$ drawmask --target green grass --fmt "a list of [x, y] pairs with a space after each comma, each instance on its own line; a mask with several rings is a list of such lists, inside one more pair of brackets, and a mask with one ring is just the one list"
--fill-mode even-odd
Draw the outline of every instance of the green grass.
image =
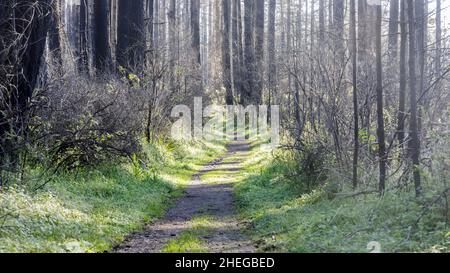
[[[132, 163], [103, 165], [95, 169], [82, 169], [75, 172], [60, 173], [45, 187], [37, 192], [30, 191], [31, 185], [27, 187], [12, 187], [0, 193], [0, 252], [103, 252], [122, 242], [125, 236], [143, 227], [144, 223], [160, 218], [175, 197], [181, 195], [181, 190], [196, 172], [200, 171], [203, 164], [209, 162], [224, 152], [223, 143], [162, 143], [146, 146], [143, 158], [134, 158]], [[435, 203], [421, 218], [417, 227], [413, 225], [423, 212], [423, 204], [430, 204], [443, 189], [430, 183], [425, 184], [426, 194], [420, 202], [408, 191], [387, 193], [383, 198], [373, 195], [363, 195], [352, 198], [330, 198], [326, 191], [320, 188], [305, 194], [305, 188], [294, 183], [285, 176], [289, 162], [276, 160], [271, 150], [260, 150], [256, 148], [246, 156], [242, 172], [230, 173], [225, 170], [216, 170], [202, 177], [209, 183], [214, 183], [226, 174], [239, 182], [235, 191], [242, 219], [249, 222], [249, 234], [262, 252], [368, 252], [368, 244], [374, 241], [379, 243], [383, 252], [449, 252], [450, 232], [445, 216], [449, 206], [442, 202]], [[203, 238], [219, 226], [221, 221], [205, 216], [193, 218], [188, 229], [169, 242], [162, 252], [208, 252]], [[237, 159], [232, 157], [226, 160], [232, 162]]]
[[168, 244], [163, 248], [162, 253], [207, 253], [208, 249], [204, 241], [201, 237], [208, 235], [215, 226], [217, 222], [216, 220], [210, 217], [206, 216], [199, 216], [191, 220], [189, 224], [190, 228], [187, 230], [182, 232], [177, 238], [170, 240]]
[[448, 252], [450, 244], [450, 230], [446, 222], [446, 205], [443, 201], [433, 205], [415, 228], [414, 224], [424, 210], [423, 204], [429, 204], [442, 192], [444, 188], [428, 186], [426, 196], [419, 202], [412, 191], [387, 193], [382, 199], [377, 195], [363, 195], [351, 198], [330, 198], [325, 190], [319, 189], [309, 193], [302, 193], [304, 188], [295, 184], [284, 176], [286, 167], [285, 162], [273, 160], [268, 152], [255, 152], [245, 166], [246, 178], [236, 186], [236, 193], [242, 218], [250, 222], [249, 234], [262, 252], [369, 252], [368, 246], [369, 242], [379, 242], [382, 252]]
[[30, 191], [31, 185], [26, 188], [16, 187], [5, 190], [0, 193], [0, 252], [101, 252], [108, 251], [123, 240], [126, 235], [142, 228], [144, 224], [162, 216], [175, 197], [180, 195], [182, 187], [190, 180], [192, 175], [200, 169], [202, 164], [207, 163], [223, 152], [224, 148], [222, 143], [194, 143], [162, 143], [146, 146], [146, 157], [140, 162], [136, 157], [132, 163], [104, 165], [94, 169], [87, 169], [63, 173], [54, 176], [52, 182], [37, 192]]

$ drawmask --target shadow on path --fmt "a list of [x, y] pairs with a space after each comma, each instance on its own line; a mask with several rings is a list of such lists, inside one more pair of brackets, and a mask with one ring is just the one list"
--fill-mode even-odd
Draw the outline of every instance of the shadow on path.
[[[113, 252], [124, 253], [154, 253], [161, 252], [170, 241], [176, 239], [184, 232], [192, 229], [192, 218], [205, 215], [212, 218], [216, 224], [214, 228], [209, 229], [208, 233], [201, 237], [208, 252], [215, 253], [250, 253], [256, 250], [242, 233], [243, 226], [237, 219], [237, 215], [233, 193], [233, 182], [237, 182], [232, 177], [242, 170], [242, 163], [250, 150], [250, 144], [243, 142], [233, 142], [227, 146], [227, 153], [221, 158], [212, 162], [204, 167], [201, 171], [194, 175], [190, 184], [186, 189], [185, 195], [177, 200], [175, 206], [168, 210], [164, 219], [146, 226], [144, 231], [132, 235], [120, 246], [116, 248]], [[215, 172], [221, 176], [214, 178], [215, 183], [202, 182], [202, 177]]]

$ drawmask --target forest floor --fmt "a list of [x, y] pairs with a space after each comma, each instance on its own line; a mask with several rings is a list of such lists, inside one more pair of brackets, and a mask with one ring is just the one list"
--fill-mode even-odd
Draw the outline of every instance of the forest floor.
[[234, 142], [227, 145], [227, 151], [223, 156], [204, 166], [204, 168], [194, 175], [189, 185], [186, 186], [185, 194], [177, 200], [175, 206], [168, 210], [165, 217], [161, 220], [147, 225], [143, 231], [133, 234], [127, 238], [123, 244], [116, 248], [113, 252], [127, 253], [184, 252], [233, 253], [251, 253], [256, 251], [250, 241], [243, 233], [244, 225], [239, 219], [233, 192], [235, 183], [239, 181], [245, 160], [250, 156], [250, 144], [245, 142]]
[[418, 202], [413, 189], [387, 193], [381, 198], [376, 194], [349, 197], [333, 195], [333, 183], [339, 179], [331, 173], [325, 182], [311, 190], [305, 188], [311, 179], [297, 172], [299, 165], [289, 152], [256, 143], [234, 142], [227, 145], [223, 142], [192, 142], [180, 143], [171, 142], [145, 145], [143, 150], [144, 164], [126, 162], [82, 169], [76, 172], [62, 172], [55, 175], [54, 181], [38, 192], [19, 187], [0, 192], [0, 253], [96, 252], [143, 253], [159, 252], [168, 253], [215, 253], [290, 252], [317, 253], [323, 252], [366, 253], [370, 251], [393, 252], [449, 252], [450, 242], [448, 203], [437, 198], [448, 185], [448, 180], [439, 178], [423, 184], [428, 194]]

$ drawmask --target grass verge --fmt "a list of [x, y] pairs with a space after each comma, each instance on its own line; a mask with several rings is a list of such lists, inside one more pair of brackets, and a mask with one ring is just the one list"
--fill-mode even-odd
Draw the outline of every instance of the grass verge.
[[375, 194], [346, 198], [330, 198], [325, 190], [320, 189], [307, 193], [302, 193], [301, 188], [285, 177], [286, 162], [274, 160], [269, 151], [258, 151], [246, 163], [243, 171], [249, 175], [236, 186], [236, 194], [242, 218], [249, 221], [249, 233], [261, 252], [356, 252], [361, 253], [374, 251], [389, 252], [449, 252], [450, 236], [448, 221], [448, 204], [444, 200], [433, 202], [442, 191], [443, 187], [429, 185], [426, 189], [427, 194], [420, 200], [416, 199], [413, 192], [406, 191], [388, 193], [382, 198]]
[[30, 185], [26, 187], [12, 187], [0, 193], [0, 252], [105, 252], [122, 241], [126, 235], [143, 227], [144, 223], [163, 216], [174, 197], [179, 196], [183, 187], [200, 168], [223, 152], [224, 148], [222, 143], [176, 143], [147, 145], [145, 149], [146, 157], [144, 162], [134, 158], [132, 163], [120, 164], [109, 164], [92, 169], [82, 169], [75, 172], [65, 172], [52, 177], [52, 182], [37, 192], [30, 191]]

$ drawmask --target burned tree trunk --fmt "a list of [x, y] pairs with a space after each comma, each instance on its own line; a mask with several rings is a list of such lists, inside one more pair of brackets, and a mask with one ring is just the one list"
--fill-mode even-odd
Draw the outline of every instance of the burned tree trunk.
[[381, 42], [382, 10], [381, 5], [377, 5], [376, 10], [376, 63], [377, 85], [376, 89], [377, 91], [377, 132], [378, 138], [379, 160], [379, 190], [382, 195], [385, 191], [386, 185], [387, 161], [386, 151], [385, 136], [384, 115], [383, 100], [384, 102], [383, 91], [382, 62], [382, 40]]
[[131, 69], [139, 67], [143, 65], [144, 55], [146, 46], [145, 45], [144, 14], [144, 6], [142, 0], [126, 1], [128, 0], [119, 0], [118, 15], [118, 30], [117, 53], [117, 60], [118, 64], [125, 68]]
[[244, 47], [245, 79], [243, 82], [243, 90], [241, 98], [241, 104], [252, 104], [252, 91], [255, 90], [255, 62], [254, 41], [253, 14], [255, 2], [253, 1], [245, 1], [244, 30]]
[[232, 90], [231, 75], [231, 66], [230, 43], [230, 15], [231, 5], [230, 7], [231, 2], [228, 0], [222, 0], [223, 18], [223, 24], [222, 47], [222, 66], [223, 70], [222, 72], [223, 82], [226, 92], [226, 101], [227, 105], [234, 105], [234, 99]]
[[200, 43], [200, 25], [199, 21], [200, 17], [199, 11], [200, 13], [200, 0], [191, 0], [190, 5], [190, 11], [191, 19], [190, 23], [191, 27], [191, 47], [193, 51], [194, 60], [196, 61], [199, 66], [201, 64]]
[[255, 58], [256, 66], [255, 77], [256, 75], [255, 84], [255, 89], [253, 93], [254, 102], [257, 104], [261, 104], [262, 100], [262, 91], [264, 83], [263, 82], [264, 76], [263, 78], [264, 68], [264, 33], [265, 11], [265, 0], [255, 0], [256, 4], [255, 5]]
[[80, 0], [79, 19], [79, 39], [78, 43], [79, 47], [78, 49], [79, 55], [78, 66], [79, 72], [83, 73], [87, 73], [89, 71], [88, 62], [88, 19], [89, 17], [87, 0]]
[[397, 56], [398, 39], [399, 13], [399, 0], [390, 0], [390, 8], [389, 29], [389, 52], [395, 59]]
[[353, 188], [356, 188], [358, 185], [358, 169], [359, 147], [359, 113], [358, 106], [357, 67], [357, 47], [356, 24], [356, 5], [355, 0], [350, 0], [350, 33], [351, 47], [352, 69], [352, 74], [353, 96], [353, 104], [354, 126], [354, 146], [352, 167], [353, 171], [353, 175], [352, 179], [353, 183]]
[[0, 159], [2, 164], [6, 157], [12, 162], [9, 166], [15, 166], [17, 149], [20, 144], [27, 140], [28, 124], [32, 97], [38, 82], [46, 40], [52, 17], [52, 0], [41, 1], [30, 0], [15, 3], [1, 2], [1, 12], [5, 17], [0, 18], [0, 76], [1, 80], [0, 87], [2, 98], [0, 108]]
[[95, 31], [94, 40], [94, 63], [97, 73], [102, 73], [107, 71], [111, 61], [111, 55], [109, 43], [109, 31], [108, 22], [109, 18], [108, 5], [108, 0], [94, 0], [94, 19], [95, 23], [94, 33]]
[[53, 59], [54, 63], [60, 68], [63, 62], [62, 58], [61, 41], [61, 4], [61, 0], [54, 0], [52, 8], [52, 16], [50, 22], [49, 33], [48, 41], [49, 39], [49, 50]]
[[419, 167], [420, 167], [420, 143], [418, 131], [418, 115], [417, 104], [416, 69], [416, 23], [414, 12], [414, 6], [412, 1], [408, 1], [408, 6], [409, 32], [409, 74], [410, 78], [409, 80], [410, 92], [409, 96], [410, 102], [410, 128], [409, 153], [413, 165], [414, 181], [416, 193], [417, 196], [420, 196], [422, 191], [421, 184], [421, 179]]
[[[276, 18], [276, 0], [270, 0], [269, 5], [269, 12], [268, 17], [269, 15], [268, 38], [268, 70], [269, 100], [269, 104], [274, 100], [271, 98], [277, 96], [277, 80], [276, 73], [277, 75], [276, 57], [275, 36], [276, 26], [275, 28]], [[275, 101], [278, 103], [278, 100]]]
[[240, 0], [233, 0], [232, 7], [232, 33], [233, 63], [233, 84], [235, 95], [242, 93], [242, 63], [243, 59], [242, 38], [242, 33], [241, 10], [241, 5]]
[[436, 76], [440, 78], [442, 67], [442, 17], [441, 4], [441, 0], [437, 0], [436, 5], [436, 33], [435, 35], [436, 45], [435, 66]]

